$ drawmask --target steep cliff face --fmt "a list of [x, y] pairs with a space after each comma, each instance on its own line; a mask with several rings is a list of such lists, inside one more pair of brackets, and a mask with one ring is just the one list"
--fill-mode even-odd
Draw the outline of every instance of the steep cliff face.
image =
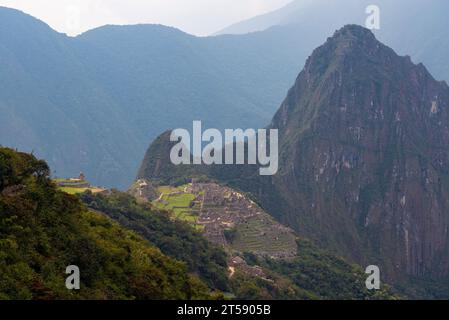
[[[274, 177], [260, 177], [256, 166], [223, 166], [201, 167], [183, 166], [175, 169], [150, 164], [150, 170], [141, 170], [140, 178], [180, 177], [200, 174], [208, 176], [254, 195], [262, 207], [283, 223], [294, 228], [300, 235], [310, 238], [322, 246], [364, 266], [374, 264], [379, 265], [385, 278], [394, 282], [409, 276], [434, 278], [449, 274], [449, 89], [446, 83], [435, 81], [423, 65], [416, 65], [407, 57], [400, 57], [395, 52], [378, 41], [370, 31], [361, 27], [349, 25], [336, 32], [325, 44], [314, 51], [268, 128], [279, 129], [279, 172]], [[158, 150], [152, 150], [147, 156], [156, 154]]]
[[269, 127], [280, 129], [280, 172], [273, 180], [277, 193], [281, 195], [280, 203], [265, 203], [269, 208], [282, 210], [282, 219], [297, 230], [361, 263], [380, 263], [388, 275], [438, 276], [449, 273], [448, 253], [449, 199], [449, 88], [445, 83], [435, 81], [423, 65], [414, 65], [409, 58], [396, 55], [394, 51], [377, 41], [371, 31], [355, 26], [347, 26], [337, 32], [312, 54]]

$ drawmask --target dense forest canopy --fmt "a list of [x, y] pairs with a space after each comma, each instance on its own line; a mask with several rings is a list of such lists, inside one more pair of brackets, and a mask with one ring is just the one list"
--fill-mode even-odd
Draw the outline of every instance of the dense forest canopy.
[[[16, 152], [10, 149], [0, 148], [0, 299], [180, 299], [209, 298], [209, 288], [197, 278], [189, 274], [184, 263], [168, 257], [139, 236], [100, 214], [88, 210], [77, 198], [58, 191], [49, 178], [48, 166], [31, 155]], [[68, 265], [75, 265], [79, 267], [81, 275], [81, 290], [71, 291], [65, 287], [66, 276], [65, 271]]]

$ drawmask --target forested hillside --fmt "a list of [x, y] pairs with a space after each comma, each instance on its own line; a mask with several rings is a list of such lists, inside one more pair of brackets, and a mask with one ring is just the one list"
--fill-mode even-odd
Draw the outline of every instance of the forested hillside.
[[[10, 149], [0, 148], [0, 299], [188, 299], [209, 297], [209, 288], [198, 279], [190, 275], [185, 264], [166, 256], [139, 236], [100, 214], [87, 210], [77, 198], [58, 191], [48, 178], [49, 169], [45, 162], [38, 160], [31, 155], [17, 152]], [[75, 265], [79, 267], [81, 275], [81, 290], [70, 291], [65, 287], [66, 269], [68, 265]]]
[[[320, 250], [304, 238], [297, 241], [298, 252], [297, 256], [286, 259], [270, 259], [247, 252], [237, 253], [227, 247], [217, 247], [209, 242], [198, 232], [185, 223], [170, 220], [167, 212], [159, 211], [148, 203], [139, 202], [131, 196], [116, 190], [108, 194], [101, 194], [83, 193], [80, 197], [90, 208], [105, 214], [126, 227], [138, 233], [160, 249], [166, 255], [186, 262], [190, 272], [197, 274], [212, 290], [217, 289], [225, 292], [238, 299], [390, 299], [395, 298], [388, 286], [383, 286], [381, 291], [368, 291], [365, 286], [365, 274], [360, 266], [350, 264], [330, 253]], [[236, 254], [246, 261], [244, 268], [236, 265], [229, 274], [228, 266], [233, 266], [231, 257]], [[257, 265], [263, 270], [261, 274], [249, 272], [251, 265]]]
[[136, 231], [161, 250], [165, 254], [178, 260], [186, 262], [190, 272], [197, 274], [207, 283], [213, 288], [225, 291], [229, 289], [227, 273], [227, 255], [222, 249], [210, 243], [190, 226], [184, 223], [170, 220], [167, 214], [156, 209], [148, 203], [138, 203], [136, 199], [128, 194], [116, 191], [113, 191], [109, 194], [101, 194], [95, 195], [91, 193], [85, 193], [80, 195], [82, 200], [90, 208], [103, 213], [127, 228]]
[[[393, 297], [386, 286], [379, 292], [367, 291], [364, 285], [364, 276], [361, 269], [314, 247], [304, 240], [298, 241], [298, 256], [293, 259], [268, 259], [245, 252], [240, 254], [250, 265], [259, 264], [263, 271], [259, 274], [248, 273], [246, 268], [236, 268], [229, 274], [230, 252], [214, 245], [187, 224], [171, 220], [167, 212], [156, 210], [150, 203], [140, 203], [132, 196], [116, 191], [94, 195], [88, 192], [80, 196], [90, 209], [86, 208], [78, 198], [57, 190], [53, 182], [48, 179], [49, 169], [46, 163], [29, 154], [21, 153], [5, 148], [0, 148], [0, 299], [213, 299], [224, 297], [220, 292], [242, 299], [372, 299]], [[65, 285], [66, 276], [65, 271], [68, 265], [78, 265], [81, 275], [81, 290], [68, 290]]]

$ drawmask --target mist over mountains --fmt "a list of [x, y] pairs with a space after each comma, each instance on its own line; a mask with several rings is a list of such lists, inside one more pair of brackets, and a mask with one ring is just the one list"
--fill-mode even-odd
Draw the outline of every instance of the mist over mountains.
[[[130, 185], [148, 143], [165, 130], [178, 127], [190, 128], [193, 120], [202, 120], [205, 126], [217, 128], [262, 127], [269, 121], [311, 51], [319, 45], [335, 30], [347, 23], [363, 24], [366, 18], [364, 1], [323, 1], [296, 1], [277, 12], [250, 21], [263, 21], [255, 28], [247, 26], [247, 21], [224, 32], [242, 33], [260, 29], [265, 31], [246, 34], [198, 38], [175, 29], [157, 25], [105, 26], [73, 38], [57, 33], [42, 22], [16, 10], [0, 8], [0, 82], [4, 90], [0, 90], [0, 144], [31, 152], [48, 161], [56, 176], [77, 176], [82, 170], [93, 184], [111, 187], [125, 188]], [[449, 68], [445, 62], [449, 52], [449, 44], [444, 32], [448, 31], [447, 1], [395, 1], [378, 1], [381, 8], [381, 30], [376, 32], [380, 39], [402, 54], [410, 54], [414, 62], [424, 62], [436, 79], [449, 79]]]
[[201, 119], [208, 126], [222, 128], [238, 126], [253, 127], [263, 125], [271, 116], [300, 65], [305, 54], [298, 43], [291, 47], [292, 40], [282, 36], [283, 30], [273, 30], [263, 34], [209, 38], [197, 38], [175, 29], [157, 25], [109, 26], [91, 31], [75, 38], [70, 38], [56, 32], [40, 21], [14, 10], [2, 8], [0, 12], [0, 80], [2, 87], [0, 94], [0, 144], [30, 152], [34, 150], [36, 155], [47, 160], [58, 176], [76, 176], [82, 170], [94, 184], [125, 188], [130, 185], [146, 147], [155, 136], [168, 128], [189, 127], [193, 120]]
[[[375, 1], [365, 0], [296, 0], [276, 11], [235, 24], [217, 33], [218, 34], [245, 34], [251, 32], [266, 30], [274, 26], [294, 26], [295, 32], [302, 39], [306, 37], [317, 39], [329, 34], [347, 24], [355, 24], [364, 26], [367, 18], [366, 7], [373, 5], [379, 6], [380, 12], [380, 30], [375, 30], [376, 37], [385, 44], [395, 49], [399, 54], [411, 56], [415, 63], [423, 62], [438, 80], [449, 80], [449, 68], [445, 62], [449, 53], [449, 39], [447, 35], [449, 24], [447, 17], [449, 10], [449, 2], [444, 0], [379, 0]], [[319, 46], [318, 42], [314, 47]]]

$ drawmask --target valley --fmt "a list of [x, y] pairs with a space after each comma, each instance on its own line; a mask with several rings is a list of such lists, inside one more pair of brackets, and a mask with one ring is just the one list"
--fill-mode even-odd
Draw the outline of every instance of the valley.
[[[0, 144], [29, 152], [33, 151], [62, 176], [72, 176], [81, 170], [89, 176], [93, 184], [125, 190], [133, 181], [138, 163], [149, 142], [169, 128], [189, 128], [193, 120], [202, 120], [207, 126], [219, 129], [234, 128], [259, 128], [267, 124], [311, 52], [337, 29], [348, 23], [363, 23], [366, 17], [365, 7], [373, 2], [369, 0], [308, 1], [313, 4], [302, 10], [302, 0], [298, 0], [281, 10], [280, 19], [262, 17], [260, 28], [247, 28], [229, 29], [222, 33], [235, 34], [205, 37], [195, 37], [176, 29], [158, 25], [114, 26], [101, 27], [72, 38], [56, 32], [43, 22], [16, 10], [0, 7], [0, 81], [3, 89], [0, 93]], [[439, 80], [449, 80], [448, 55], [448, 0], [415, 1], [411, 6], [409, 0], [376, 0], [382, 8], [382, 22], [379, 37], [402, 54], [409, 54], [416, 63], [423, 62]]]
[[[448, 0], [377, 0], [377, 28], [362, 28], [371, 0], [293, 0], [288, 6], [231, 26], [214, 36], [197, 37], [166, 25], [106, 25], [73, 37], [56, 32], [47, 24], [18, 10], [0, 7], [0, 250], [0, 300], [110, 300], [308, 300], [449, 299], [449, 95], [448, 36]], [[74, 266], [82, 273], [74, 292], [64, 282], [66, 266]], [[370, 287], [368, 278], [378, 283]]]

